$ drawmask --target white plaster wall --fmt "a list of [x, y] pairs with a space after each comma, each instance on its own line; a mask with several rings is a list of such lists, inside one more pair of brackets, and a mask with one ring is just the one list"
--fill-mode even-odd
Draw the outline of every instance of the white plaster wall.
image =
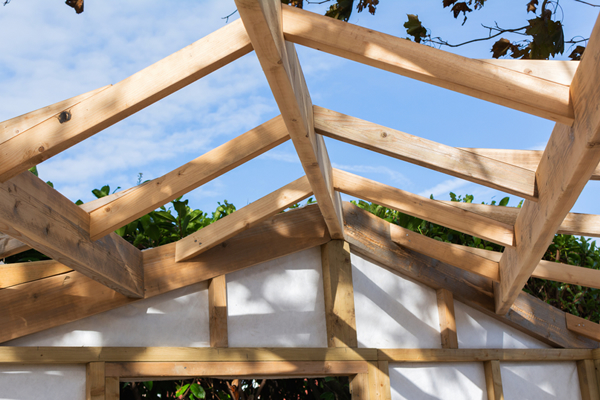
[[303, 251], [227, 275], [229, 347], [327, 347], [320, 246]]
[[[483, 400], [487, 399], [486, 385], [483, 364], [478, 363], [459, 363], [453, 364], [431, 363], [409, 364], [389, 364], [389, 371], [392, 400]], [[505, 399], [521, 399], [521, 397], [513, 397], [507, 396], [505, 391]]]
[[193, 285], [148, 299], [140, 301], [106, 312], [64, 325], [3, 343], [8, 346], [111, 346], [136, 347], [159, 346], [210, 347], [208, 307], [208, 291], [206, 282]]
[[550, 346], [487, 315], [460, 302], [454, 301], [459, 349], [461, 348], [549, 348]]
[[581, 399], [581, 395], [576, 365], [575, 362], [518, 363], [508, 363], [501, 362], [501, 374], [502, 378], [504, 395], [507, 400], [513, 399], [526, 400], [577, 400]]
[[84, 365], [38, 366], [29, 366], [0, 365], [0, 400], [30, 400], [34, 399], [55, 400], [85, 400], [86, 368]]
[[358, 341], [359, 347], [384, 348], [441, 348], [441, 342], [437, 304], [436, 293], [433, 289], [394, 274], [384, 269], [373, 262], [355, 254], [351, 254], [355, 302], [355, 309]]

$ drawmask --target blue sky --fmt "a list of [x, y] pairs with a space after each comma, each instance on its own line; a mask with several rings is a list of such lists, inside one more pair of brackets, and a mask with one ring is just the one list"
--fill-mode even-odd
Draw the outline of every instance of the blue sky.
[[[85, 13], [78, 15], [63, 3], [38, 0], [12, 0], [11, 4], [0, 8], [0, 28], [3, 38], [0, 44], [0, 120], [4, 120], [105, 85], [117, 82], [223, 26], [223, 17], [235, 10], [234, 0], [192, 1], [111, 1], [86, 0]], [[141, 172], [144, 180], [158, 177], [279, 114], [265, 78], [254, 53], [250, 54], [45, 162], [38, 167], [42, 178], [53, 181], [57, 189], [72, 200], [92, 201], [91, 189], [107, 184], [127, 188], [135, 185]], [[314, 104], [452, 146], [517, 149], [543, 149], [555, 123], [299, 46], [299, 56]], [[381, 0], [377, 15], [355, 13], [350, 22], [402, 37], [407, 36], [403, 27], [407, 12], [417, 14], [434, 35], [456, 42], [487, 34], [480, 23], [514, 27], [525, 25], [527, 16], [523, 11], [526, 1], [490, 0], [483, 10], [471, 16], [464, 26], [436, 1]], [[477, 202], [502, 199], [504, 193], [332, 140], [326, 139], [331, 160], [335, 167], [418, 194], [448, 200], [448, 192], [474, 194]], [[211, 212], [225, 198], [239, 208], [300, 177], [303, 172], [292, 144], [288, 142], [188, 194], [192, 206]], [[589, 35], [599, 10], [570, 0], [563, 0], [566, 37]], [[572, 211], [600, 214], [599, 182], [590, 182]], [[460, 54], [476, 58], [490, 58], [490, 42], [452, 50]], [[327, 5], [310, 7], [320, 14]], [[517, 205], [518, 199], [512, 195], [510, 205]]]

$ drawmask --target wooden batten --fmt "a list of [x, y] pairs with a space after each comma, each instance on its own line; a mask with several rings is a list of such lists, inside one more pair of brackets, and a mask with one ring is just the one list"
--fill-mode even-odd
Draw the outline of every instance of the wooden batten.
[[451, 292], [446, 289], [437, 289], [436, 294], [440, 324], [441, 343], [443, 349], [458, 349], [458, 343], [453, 296]]
[[325, 309], [328, 347], [349, 347], [354, 348], [358, 347], [355, 314], [350, 246], [347, 242], [340, 240], [333, 240], [321, 246]]
[[503, 388], [502, 383], [500, 366], [500, 362], [497, 360], [484, 361], [484, 370], [486, 381], [486, 387], [488, 396], [488, 400], [504, 400]]
[[305, 199], [313, 194], [309, 180], [304, 176], [277, 190], [224, 217], [177, 242], [175, 258], [177, 262], [185, 261], [197, 256], [245, 230], [250, 228], [279, 213], [291, 206]]
[[575, 361], [588, 359], [592, 359], [592, 349], [379, 349], [379, 359], [393, 363], [406, 362], [418, 363], [441, 362], [445, 363], [494, 361], [494, 360], [515, 362], [552, 361]]
[[545, 118], [570, 125], [573, 121], [573, 110], [569, 95], [570, 87], [479, 60], [471, 59], [362, 27], [347, 23], [292, 7], [285, 7], [283, 14], [284, 23], [283, 27], [286, 40], [378, 68], [498, 104]]
[[594, 361], [589, 359], [577, 361], [577, 369], [582, 400], [600, 400], [600, 391], [597, 379], [597, 374]]
[[279, 1], [265, 0], [236, 0], [237, 8], [274, 96], [309, 181], [330, 233], [332, 239], [343, 239], [343, 225], [340, 196], [333, 189], [332, 169], [323, 138], [315, 134], [314, 129], [312, 103], [294, 46], [284, 40], [282, 26], [282, 6]]
[[228, 347], [228, 328], [227, 295], [227, 290], [226, 275], [220, 275], [209, 280], [208, 288], [209, 290], [209, 313], [210, 343], [211, 347], [225, 348]]
[[105, 400], [105, 362], [91, 362], [86, 365], [86, 400]]

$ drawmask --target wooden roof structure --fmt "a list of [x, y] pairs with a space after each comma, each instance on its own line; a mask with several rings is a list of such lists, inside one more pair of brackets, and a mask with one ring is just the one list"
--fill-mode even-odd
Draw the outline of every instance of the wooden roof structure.
[[[540, 260], [556, 233], [600, 237], [600, 216], [569, 213], [588, 180], [600, 180], [600, 22], [596, 23], [582, 62], [471, 59], [281, 4], [279, 0], [235, 0], [242, 18], [122, 81], [0, 123], [0, 243], [0, 256], [5, 257], [33, 247], [54, 259], [35, 263], [5, 265], [0, 271], [0, 343], [60, 325], [295, 252], [337, 240], [348, 242], [356, 250], [390, 269], [439, 290], [446, 290], [459, 300], [559, 348], [598, 348], [600, 326], [563, 312], [521, 291], [530, 276], [600, 288], [600, 271]], [[28, 171], [32, 167], [254, 50], [282, 114], [163, 176], [147, 183], [77, 206]], [[296, 43], [557, 122], [545, 151], [479, 149], [451, 147], [313, 105], [295, 49]], [[141, 252], [113, 231], [288, 140], [292, 140], [306, 175], [178, 242]], [[432, 200], [333, 168], [322, 137], [326, 136], [527, 199], [521, 209]], [[342, 192], [505, 246], [503, 254], [438, 242], [382, 220], [340, 199]], [[318, 204], [281, 214], [284, 209], [314, 194]]]

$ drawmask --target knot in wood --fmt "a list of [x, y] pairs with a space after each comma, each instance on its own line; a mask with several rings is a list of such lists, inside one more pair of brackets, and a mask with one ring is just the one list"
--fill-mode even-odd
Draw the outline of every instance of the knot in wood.
[[385, 131], [381, 133], [381, 137], [384, 138], [386, 138], [388, 136], [387, 131], [386, 133]]
[[69, 121], [70, 120], [72, 115], [71, 115], [70, 111], [63, 111], [58, 115], [58, 119], [61, 124]]

